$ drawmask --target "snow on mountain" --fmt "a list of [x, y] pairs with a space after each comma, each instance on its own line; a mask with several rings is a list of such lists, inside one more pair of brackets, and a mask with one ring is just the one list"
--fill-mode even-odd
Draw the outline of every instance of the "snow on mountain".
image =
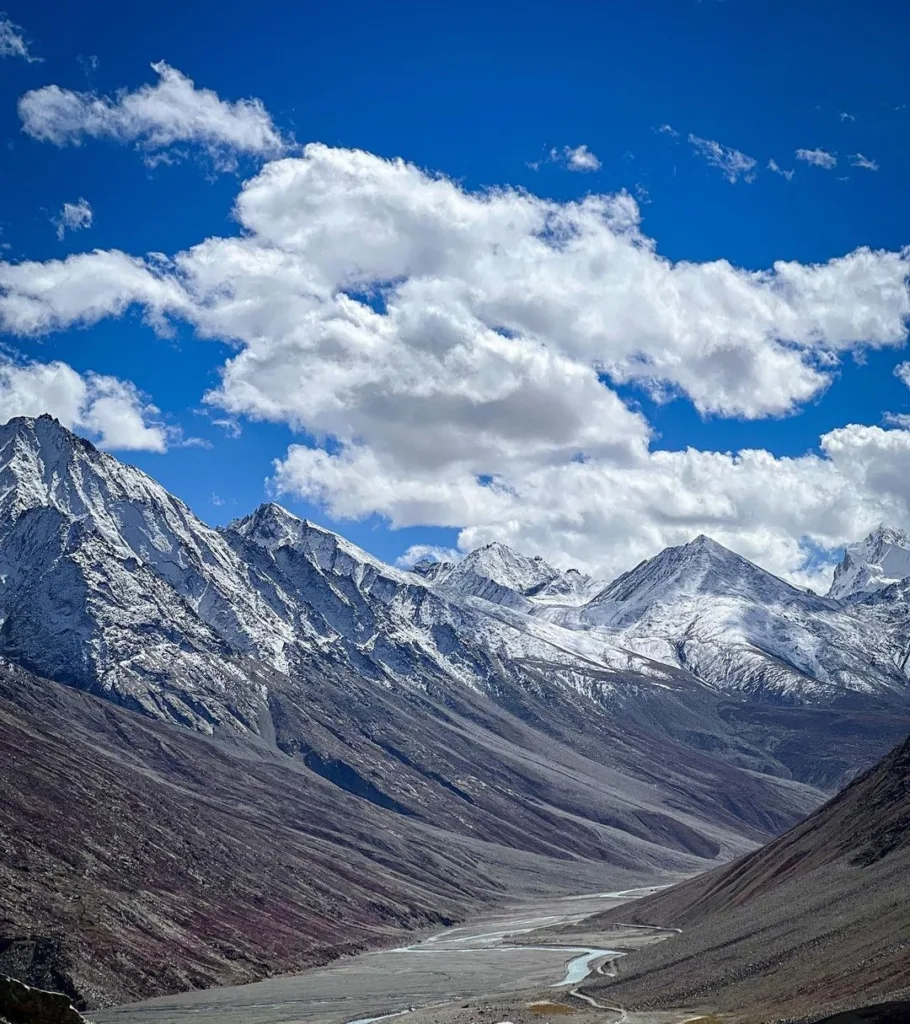
[[129, 706], [205, 730], [227, 719], [250, 726], [265, 695], [262, 683], [236, 663], [240, 653], [280, 660], [283, 626], [246, 583], [246, 570], [217, 532], [200, 523], [185, 506], [144, 474], [99, 451], [46, 416], [35, 419], [16, 418], [0, 429], [0, 651], [49, 676], [112, 693]]
[[859, 598], [882, 589], [910, 576], [910, 535], [902, 531], [881, 525], [862, 541], [847, 547], [842, 561], [836, 568], [828, 596], [843, 601]]
[[440, 592], [456, 599], [473, 597], [498, 605], [526, 612], [531, 610], [535, 604], [579, 604], [591, 597], [602, 585], [576, 569], [560, 572], [539, 556], [527, 557], [500, 543], [492, 543], [473, 551], [458, 562], [426, 562], [415, 565], [414, 569], [435, 585]]
[[687, 602], [720, 598], [778, 605], [794, 605], [818, 611], [827, 609], [829, 604], [794, 587], [705, 536], [701, 535], [687, 545], [667, 549], [619, 577], [586, 605], [581, 620], [600, 626], [620, 627], [662, 617], [666, 610]]
[[785, 700], [827, 700], [855, 692], [907, 690], [901, 641], [878, 627], [869, 615], [846, 611], [835, 602], [798, 589], [703, 535], [686, 545], [667, 549], [622, 575], [587, 604], [577, 609], [548, 609], [547, 618], [562, 625], [608, 635], [612, 644], [688, 671], [719, 689]]
[[[108, 691], [131, 706], [207, 730], [224, 723], [256, 730], [271, 671], [293, 675], [316, 664], [345, 666], [385, 686], [460, 686], [496, 693], [503, 671], [516, 681], [545, 667], [547, 684], [600, 700], [624, 691], [615, 674], [629, 672], [660, 687], [683, 672], [699, 684], [786, 701], [833, 701], [851, 692], [893, 693], [907, 689], [900, 612], [870, 610], [862, 602], [849, 606], [800, 591], [705, 537], [658, 554], [606, 586], [575, 570], [562, 571], [501, 544], [486, 545], [456, 563], [420, 564], [411, 573], [387, 565], [336, 534], [270, 503], [221, 529], [212, 529], [147, 475], [97, 450], [48, 417], [15, 419], [0, 429], [0, 652], [45, 675]], [[899, 545], [888, 533], [884, 575], [897, 570]]]
[[[225, 723], [255, 729], [267, 690], [256, 667], [292, 674], [316, 661], [346, 666], [385, 685], [426, 686], [446, 679], [480, 690], [495, 671], [493, 657], [512, 656], [552, 662], [581, 661], [519, 623], [504, 623], [439, 593], [420, 576], [387, 565], [337, 535], [270, 503], [221, 530], [212, 529], [150, 478], [79, 439], [49, 417], [11, 420], [0, 432], [0, 651], [40, 673], [106, 691], [143, 711], [206, 729]], [[496, 558], [489, 552], [476, 560], [516, 585], [531, 586], [555, 574], [533, 559]]]

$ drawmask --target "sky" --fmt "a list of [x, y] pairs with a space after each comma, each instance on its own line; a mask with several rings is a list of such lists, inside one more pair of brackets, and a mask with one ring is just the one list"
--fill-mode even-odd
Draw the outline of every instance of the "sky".
[[222, 524], [271, 499], [337, 531], [389, 562], [453, 556], [494, 540], [608, 577], [702, 532], [791, 581], [824, 590], [843, 547], [883, 522], [910, 529], [910, 192], [910, 69], [904, 53], [910, 10], [891, 2], [716, 0], [423, 4], [233, 2], [140, 5], [7, 1], [0, 28], [0, 419], [44, 412], [154, 476], [210, 523]]

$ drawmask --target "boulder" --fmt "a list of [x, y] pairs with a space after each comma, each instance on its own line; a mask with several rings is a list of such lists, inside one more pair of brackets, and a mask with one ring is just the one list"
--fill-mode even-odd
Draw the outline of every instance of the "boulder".
[[12, 1024], [87, 1024], [85, 1018], [73, 1007], [69, 998], [65, 995], [33, 988], [7, 976], [0, 976], [0, 1017], [5, 1018]]

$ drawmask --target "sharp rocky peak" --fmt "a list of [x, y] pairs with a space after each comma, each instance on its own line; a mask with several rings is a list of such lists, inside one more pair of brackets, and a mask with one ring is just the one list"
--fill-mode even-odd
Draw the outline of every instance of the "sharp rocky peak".
[[225, 529], [239, 534], [258, 545], [272, 550], [286, 544], [294, 544], [300, 540], [302, 534], [313, 528], [327, 533], [308, 521], [298, 517], [280, 505], [273, 502], [269, 502], [261, 505], [248, 515], [232, 521]]
[[463, 567], [488, 576], [498, 582], [509, 585], [515, 582], [515, 577], [532, 578], [536, 583], [543, 579], [555, 577], [559, 572], [551, 566], [540, 556], [527, 556], [500, 542], [493, 542], [472, 551], [458, 564]]
[[910, 577], [910, 535], [902, 530], [881, 524], [860, 542], [847, 546], [842, 560], [836, 568], [828, 596], [843, 601], [860, 599]]
[[231, 522], [221, 531], [228, 535], [234, 534], [274, 555], [284, 549], [302, 554], [312, 565], [344, 575], [371, 570], [400, 583], [414, 583], [410, 575], [388, 565], [338, 534], [310, 520], [298, 517], [277, 503], [269, 502], [261, 505], [251, 514]]
[[91, 442], [73, 433], [54, 418], [46, 414], [38, 417], [15, 417], [0, 427], [0, 519], [10, 522], [29, 509], [51, 507], [68, 518], [94, 521], [105, 531], [105, 524], [110, 525], [116, 507], [127, 503], [139, 506], [157, 506], [183, 518], [194, 518], [185, 505], [141, 471], [96, 448]]

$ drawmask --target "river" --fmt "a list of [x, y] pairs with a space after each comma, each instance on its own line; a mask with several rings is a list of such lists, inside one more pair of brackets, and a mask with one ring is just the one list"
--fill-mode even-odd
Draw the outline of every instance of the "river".
[[539, 900], [498, 909], [408, 946], [348, 957], [298, 975], [279, 977], [248, 985], [190, 992], [92, 1013], [96, 1024], [331, 1024], [363, 1024], [402, 1014], [410, 1008], [484, 996], [500, 997], [519, 991], [579, 985], [599, 961], [612, 955], [612, 950], [564, 945], [520, 945], [522, 938], [537, 929], [573, 923], [611, 906], [654, 890], [642, 889]]

